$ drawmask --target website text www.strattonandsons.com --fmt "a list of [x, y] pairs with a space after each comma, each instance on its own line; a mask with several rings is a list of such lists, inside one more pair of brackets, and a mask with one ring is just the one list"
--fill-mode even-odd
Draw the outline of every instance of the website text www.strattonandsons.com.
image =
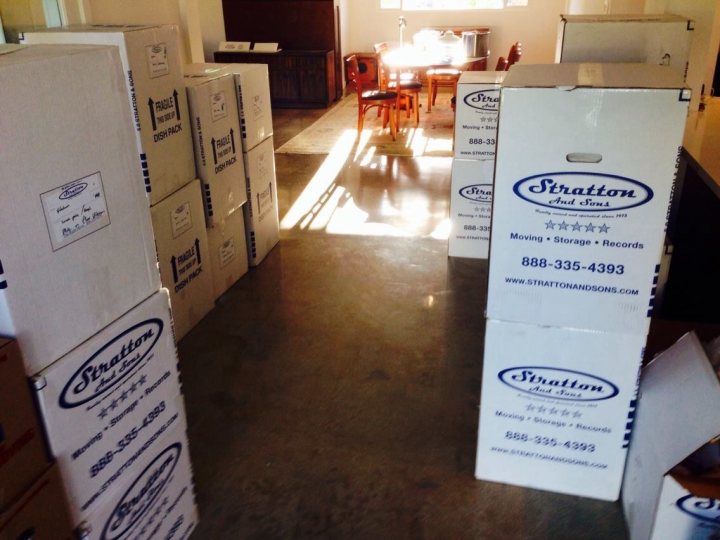
[[528, 278], [522, 278], [506, 277], [505, 282], [509, 284], [518, 285], [522, 285], [573, 290], [578, 290], [592, 292], [638, 296], [641, 292], [636, 289], [619, 288], [614, 286], [609, 286], [593, 284], [565, 282], [561, 281], [547, 280]]

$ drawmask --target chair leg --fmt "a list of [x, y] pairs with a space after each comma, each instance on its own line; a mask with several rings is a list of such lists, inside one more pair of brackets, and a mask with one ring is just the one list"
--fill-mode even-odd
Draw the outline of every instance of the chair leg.
[[439, 83], [435, 83], [433, 86], [432, 99], [432, 104], [435, 105], [436, 98], [438, 90]]
[[[390, 128], [392, 140], [394, 141], [396, 140], [397, 126], [396, 122], [392, 119], [395, 118], [393, 117], [398, 118], [399, 116], [397, 109], [393, 115], [393, 111], [390, 111], [389, 118], [390, 116]], [[389, 108], [392, 108], [392, 105], [390, 105]]]
[[432, 104], [432, 94], [434, 83], [433, 79], [432, 78], [428, 78], [428, 104], [427, 113], [431, 112]]
[[364, 121], [364, 112], [361, 106], [358, 109], [358, 120], [357, 124], [358, 134], [359, 135], [362, 133]]
[[419, 124], [419, 105], [420, 107], [419, 100], [420, 94], [418, 90], [413, 96], [413, 109], [415, 120], [415, 126], [417, 127]]

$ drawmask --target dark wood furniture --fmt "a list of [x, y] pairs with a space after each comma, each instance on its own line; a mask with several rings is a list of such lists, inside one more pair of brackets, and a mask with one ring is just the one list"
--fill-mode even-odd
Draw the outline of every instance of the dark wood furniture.
[[262, 53], [227, 51], [215, 51], [214, 58], [217, 63], [259, 63], [268, 65], [271, 99], [273, 107], [286, 108], [302, 108], [327, 107], [336, 99], [335, 54], [332, 50], [293, 50], [274, 53]]
[[[227, 41], [277, 42], [282, 50], [281, 57], [267, 57], [271, 80], [271, 93], [274, 105], [280, 107], [315, 107], [324, 106], [341, 97], [343, 92], [342, 78], [343, 70], [340, 29], [340, 0], [222, 0], [226, 37]], [[320, 99], [320, 86], [327, 89], [328, 100]], [[288, 68], [291, 72], [285, 81], [281, 71]], [[321, 80], [309, 80], [308, 76], [321, 77]], [[250, 57], [244, 57], [242, 61], [251, 62]]]
[[704, 112], [691, 112], [687, 123], [674, 197], [670, 213], [667, 235], [673, 248], [669, 272], [659, 316], [666, 319], [720, 323], [720, 154], [717, 150], [720, 146], [720, 102], [715, 97]]

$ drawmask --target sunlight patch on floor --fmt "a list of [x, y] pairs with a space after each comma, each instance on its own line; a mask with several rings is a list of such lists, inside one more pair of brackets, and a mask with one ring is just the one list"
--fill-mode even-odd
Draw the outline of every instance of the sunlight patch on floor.
[[[405, 192], [403, 186], [399, 186], [400, 196], [387, 186], [380, 195], [377, 186], [370, 184], [363, 186], [363, 170], [393, 167], [392, 177], [399, 177], [398, 160], [389, 164], [388, 156], [378, 153], [376, 145], [368, 145], [373, 129], [364, 129], [359, 138], [355, 129], [347, 129], [343, 133], [305, 188], [281, 221], [281, 229], [286, 230], [297, 228], [301, 230], [324, 231], [330, 234], [379, 236], [427, 236], [428, 226], [437, 223], [429, 236], [438, 239], [448, 239], [449, 223], [445, 215], [439, 216], [430, 209], [429, 194]], [[407, 140], [413, 148], [413, 153], [422, 154], [425, 148], [433, 144], [440, 146], [441, 142], [426, 138], [423, 128], [409, 128], [411, 132]], [[362, 208], [353, 197], [353, 189], [366, 189], [376, 194], [376, 208]], [[345, 185], [340, 185], [341, 172], [347, 167], [354, 167], [356, 176], [345, 177]], [[353, 187], [353, 178], [359, 187]], [[407, 157], [398, 159], [419, 159]]]

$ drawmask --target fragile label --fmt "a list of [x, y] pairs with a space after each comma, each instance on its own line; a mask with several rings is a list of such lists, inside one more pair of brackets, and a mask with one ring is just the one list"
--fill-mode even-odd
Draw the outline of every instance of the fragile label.
[[176, 208], [171, 214], [171, 225], [173, 238], [176, 238], [186, 231], [192, 228], [192, 217], [190, 203], [186, 202]]
[[100, 171], [61, 186], [53, 190], [40, 194], [53, 252], [110, 224], [109, 216]]
[[216, 121], [223, 118], [227, 116], [228, 113], [225, 92], [218, 92], [210, 95], [210, 107], [212, 120]]
[[235, 257], [236, 252], [234, 238], [229, 238], [221, 245], [218, 252], [219, 256], [220, 263], [220, 267], [223, 267], [230, 263]]
[[165, 43], [159, 43], [145, 47], [149, 73], [151, 78], [155, 78], [169, 74], [170, 70], [169, 66], [167, 46]]

